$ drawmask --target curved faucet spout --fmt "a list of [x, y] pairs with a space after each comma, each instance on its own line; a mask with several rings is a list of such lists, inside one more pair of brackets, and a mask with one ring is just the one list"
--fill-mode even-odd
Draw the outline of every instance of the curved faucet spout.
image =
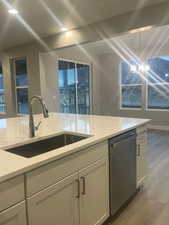
[[48, 110], [45, 103], [42, 98], [43, 97], [39, 96], [36, 95], [32, 97], [31, 98], [29, 102], [29, 132], [30, 138], [34, 137], [35, 135], [35, 129], [34, 122], [33, 113], [32, 106], [35, 100], [38, 100], [41, 105], [44, 118], [48, 118], [49, 117]]

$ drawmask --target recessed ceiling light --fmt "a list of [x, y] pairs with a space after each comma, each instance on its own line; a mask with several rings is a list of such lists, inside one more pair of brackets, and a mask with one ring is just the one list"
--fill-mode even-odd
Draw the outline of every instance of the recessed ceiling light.
[[18, 14], [18, 11], [15, 9], [11, 9], [7, 11], [9, 12], [7, 13], [14, 14]]
[[152, 26], [146, 26], [144, 27], [143, 27], [131, 30], [128, 32], [133, 34], [135, 34], [133, 33], [141, 32], [152, 29], [154, 27]]
[[68, 31], [68, 28], [64, 27], [63, 28], [62, 26], [61, 31], [64, 32]]

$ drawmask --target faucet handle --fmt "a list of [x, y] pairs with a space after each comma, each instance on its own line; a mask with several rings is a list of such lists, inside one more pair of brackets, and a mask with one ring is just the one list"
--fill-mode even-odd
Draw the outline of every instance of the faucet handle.
[[37, 131], [38, 130], [40, 125], [41, 125], [42, 121], [40, 121], [37, 125], [36, 127], [35, 125], [35, 130]]
[[46, 105], [44, 101], [42, 101], [43, 105], [43, 109], [42, 107], [44, 117], [47, 118], [49, 117], [48, 110]]

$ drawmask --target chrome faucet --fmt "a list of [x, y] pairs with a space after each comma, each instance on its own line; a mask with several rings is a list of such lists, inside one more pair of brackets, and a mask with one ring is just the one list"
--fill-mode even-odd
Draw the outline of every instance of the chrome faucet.
[[41, 123], [40, 121], [39, 123], [36, 127], [34, 124], [34, 120], [33, 115], [32, 106], [34, 102], [34, 100], [38, 100], [39, 101], [41, 105], [44, 118], [48, 118], [49, 117], [47, 108], [45, 103], [41, 97], [42, 96], [36, 96], [36, 95], [32, 97], [29, 102], [29, 134], [30, 138], [36, 137], [35, 136], [35, 130], [39, 130], [38, 129]]

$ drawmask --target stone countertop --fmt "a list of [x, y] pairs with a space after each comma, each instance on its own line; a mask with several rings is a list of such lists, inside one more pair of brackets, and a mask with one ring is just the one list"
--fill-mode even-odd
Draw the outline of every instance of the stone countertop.
[[[35, 124], [42, 120], [42, 122], [39, 129], [36, 133], [36, 138], [29, 138], [29, 134], [28, 123], [29, 121], [28, 116], [4, 119], [0, 119], [0, 183], [8, 179], [33, 169], [50, 162], [61, 158], [85, 148], [100, 142], [106, 140], [111, 137], [116, 136], [127, 131], [145, 124], [149, 122], [149, 120], [145, 119], [128, 118], [118, 117], [104, 116], [84, 115], [68, 114], [54, 113], [50, 113], [49, 118], [44, 119], [41, 114], [34, 116]], [[28, 143], [43, 139], [50, 136], [54, 136], [64, 132], [77, 133], [91, 136], [90, 137], [80, 141], [55, 150], [30, 158], [25, 158], [21, 156], [16, 155], [4, 150], [6, 149]]]

